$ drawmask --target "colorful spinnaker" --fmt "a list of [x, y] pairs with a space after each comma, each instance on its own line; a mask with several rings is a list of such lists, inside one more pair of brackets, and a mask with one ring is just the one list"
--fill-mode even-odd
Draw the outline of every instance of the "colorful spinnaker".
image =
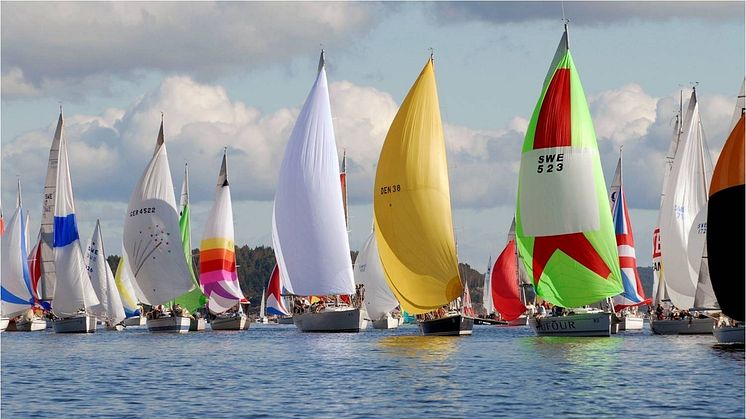
[[744, 216], [745, 212], [744, 203], [744, 151], [744, 107], [743, 103], [744, 91], [742, 86], [740, 109], [741, 114], [724, 145], [715, 167], [709, 191], [707, 222], [707, 250], [712, 286], [721, 310], [727, 316], [740, 322], [744, 322], [744, 241]]
[[519, 252], [528, 273], [532, 276], [537, 294], [547, 301], [563, 307], [575, 307], [593, 303], [623, 292], [614, 231], [595, 134], [582, 86], [568, 46], [567, 30], [565, 30], [545, 80], [542, 91], [525, 136], [520, 165], [516, 214], [516, 235]]
[[627, 307], [650, 303], [650, 299], [646, 299], [637, 267], [633, 232], [622, 181], [622, 157], [621, 152], [610, 190], [610, 203], [616, 236], [617, 247], [624, 291], [619, 295], [614, 297], [614, 309], [618, 310]]
[[101, 303], [92, 309], [92, 314], [95, 314], [97, 318], [106, 320], [110, 326], [118, 324], [126, 318], [120, 295], [116, 285], [114, 276], [108, 263], [103, 241], [103, 237], [99, 220], [97, 220], [93, 234], [86, 248], [86, 253], [85, 258], [91, 283], [100, 302]]
[[169, 165], [163, 130], [163, 121], [161, 121], [159, 132], [153, 155], [131, 196], [124, 224], [123, 244], [125, 249], [124, 260], [129, 266], [133, 275], [133, 286], [141, 303], [153, 305], [163, 304], [193, 289], [194, 285], [184, 255], [178, 220], [173, 184]]
[[3, 317], [13, 317], [22, 313], [34, 306], [35, 300], [32, 289], [30, 272], [27, 262], [28, 258], [25, 235], [27, 234], [25, 211], [19, 204], [8, 221], [7, 228], [3, 234], [0, 252], [1, 273], [0, 292], [0, 311]]
[[208, 309], [215, 314], [222, 313], [236, 306], [244, 297], [239, 285], [236, 269], [233, 216], [230, 189], [227, 177], [227, 155], [224, 153], [218, 179], [214, 204], [208, 215], [200, 246], [200, 284], [208, 300]]
[[266, 309], [269, 314], [284, 316], [286, 316], [290, 314], [284, 304], [282, 296], [282, 289], [278, 265], [276, 264], [272, 271], [266, 291]]
[[137, 294], [134, 288], [133, 281], [133, 275], [129, 264], [125, 259], [125, 250], [123, 244], [120, 258], [114, 278], [117, 289], [119, 292], [126, 318], [142, 315], [139, 308]]
[[526, 306], [524, 301], [521, 296], [519, 273], [519, 264], [516, 250], [514, 232], [515, 221], [513, 221], [511, 227], [507, 244], [497, 259], [491, 271], [491, 283], [490, 288], [492, 296], [492, 301], [496, 310], [500, 313], [503, 320], [510, 321], [517, 319], [526, 311]]
[[389, 286], [404, 310], [411, 314], [421, 314], [437, 309], [462, 296], [464, 290], [459, 274], [452, 218], [446, 153], [433, 62], [430, 57], [400, 107], [386, 136], [378, 162], [373, 194], [375, 230], [381, 261]]
[[63, 318], [77, 315], [81, 309], [88, 311], [100, 303], [91, 284], [80, 243], [76, 217], [72, 185], [69, 168], [68, 157], [65, 137], [61, 136], [59, 143], [59, 160], [57, 166], [54, 213], [54, 245], [56, 281], [52, 311], [56, 316]]
[[196, 278], [193, 267], [193, 263], [191, 243], [191, 230], [190, 215], [188, 165], [185, 164], [184, 175], [181, 192], [180, 203], [180, 214], [179, 223], [184, 253], [193, 283], [196, 287], [188, 292], [176, 298], [174, 302], [192, 312], [204, 306], [207, 300]]

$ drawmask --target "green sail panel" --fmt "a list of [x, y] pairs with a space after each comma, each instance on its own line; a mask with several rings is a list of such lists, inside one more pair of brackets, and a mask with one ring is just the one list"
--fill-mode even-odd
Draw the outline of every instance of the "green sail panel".
[[180, 230], [183, 246], [183, 250], [192, 280], [195, 285], [194, 289], [176, 298], [174, 302], [192, 312], [205, 306], [207, 300], [201, 289], [194, 272], [191, 248], [190, 217], [190, 212], [188, 200], [188, 175], [185, 168], [185, 178], [183, 188], [182, 186], [181, 210], [179, 222]]
[[522, 151], [516, 213], [516, 234], [520, 254], [538, 295], [551, 303], [565, 307], [576, 307], [594, 303], [623, 292], [615, 237], [602, 169], [592, 121], [581, 83], [567, 44], [566, 31], [555, 55], [527, 131]]

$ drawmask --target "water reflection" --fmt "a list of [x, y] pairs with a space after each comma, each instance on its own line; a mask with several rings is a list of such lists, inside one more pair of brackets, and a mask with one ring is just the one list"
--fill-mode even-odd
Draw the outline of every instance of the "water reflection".
[[459, 349], [459, 341], [464, 338], [455, 337], [435, 336], [403, 336], [389, 336], [383, 337], [378, 341], [378, 345], [383, 351], [396, 357], [409, 358], [414, 358], [425, 361], [438, 362], [446, 360]]

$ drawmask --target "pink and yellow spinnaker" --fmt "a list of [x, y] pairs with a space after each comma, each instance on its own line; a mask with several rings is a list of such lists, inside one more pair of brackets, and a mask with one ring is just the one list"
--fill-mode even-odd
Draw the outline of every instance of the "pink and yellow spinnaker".
[[208, 300], [208, 307], [211, 312], [218, 314], [226, 311], [235, 306], [244, 298], [239, 285], [236, 270], [233, 217], [230, 191], [227, 178], [226, 155], [224, 154], [218, 179], [215, 202], [209, 214], [200, 247], [200, 285]]
[[593, 303], [623, 292], [614, 229], [594, 130], [582, 86], [568, 46], [567, 30], [565, 30], [544, 83], [541, 95], [530, 122], [523, 145], [519, 178], [516, 214], [516, 232], [519, 251], [538, 295], [549, 302], [565, 307], [576, 307]]

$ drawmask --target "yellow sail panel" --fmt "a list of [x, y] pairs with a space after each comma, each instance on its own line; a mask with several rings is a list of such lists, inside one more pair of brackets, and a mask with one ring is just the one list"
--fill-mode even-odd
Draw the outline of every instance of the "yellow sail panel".
[[452, 221], [446, 154], [432, 59], [428, 61], [402, 104], [388, 132], [379, 158], [374, 189], [374, 209], [375, 231], [382, 265], [389, 285], [404, 310], [412, 314], [424, 313], [440, 307], [462, 295], [463, 288], [459, 275]]

